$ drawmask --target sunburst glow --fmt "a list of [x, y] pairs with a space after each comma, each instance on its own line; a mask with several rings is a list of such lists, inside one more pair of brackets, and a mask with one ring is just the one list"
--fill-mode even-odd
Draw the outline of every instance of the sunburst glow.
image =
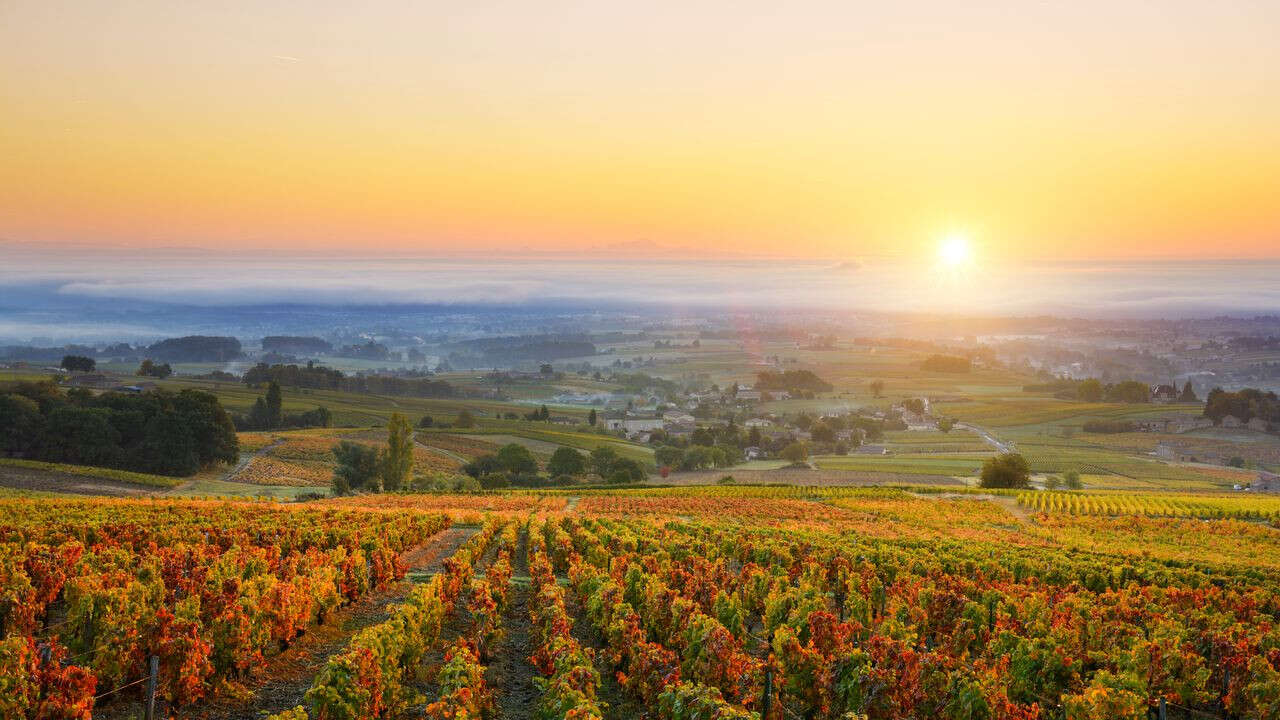
[[973, 252], [970, 239], [967, 235], [960, 233], [952, 233], [943, 238], [940, 242], [938, 248], [938, 258], [940, 263], [946, 267], [954, 268], [970, 264], [973, 258]]

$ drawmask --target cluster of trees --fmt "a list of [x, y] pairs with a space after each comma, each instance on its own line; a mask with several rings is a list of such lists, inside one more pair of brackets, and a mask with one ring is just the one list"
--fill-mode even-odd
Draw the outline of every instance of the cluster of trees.
[[932, 354], [922, 362], [921, 369], [930, 372], [957, 373], [967, 373], [971, 371], [971, 361], [965, 357], [937, 354]]
[[190, 389], [175, 393], [161, 390], [142, 394], [105, 393], [97, 396], [78, 388], [65, 393], [51, 383], [21, 383], [0, 397], [0, 447], [6, 455], [56, 462], [87, 465], [174, 476], [190, 475], [217, 462], [236, 463], [239, 448], [232, 420], [213, 394]]
[[489, 489], [513, 486], [524, 487], [535, 487], [570, 484], [590, 474], [597, 475], [606, 482], [619, 484], [641, 482], [649, 475], [645, 464], [637, 460], [619, 456], [616, 451], [606, 445], [597, 446], [587, 456], [573, 448], [562, 446], [555, 451], [548, 462], [545, 475], [541, 473], [537, 461], [527, 447], [513, 443], [504, 446], [495, 453], [478, 456], [462, 468], [463, 472], [477, 480], [482, 488]]
[[1084, 402], [1097, 402], [1146, 403], [1150, 401], [1150, 387], [1145, 383], [1134, 380], [1128, 380], [1115, 383], [1104, 384], [1096, 378], [1090, 378], [1079, 382], [1076, 386], [1076, 398]]
[[357, 375], [349, 376], [338, 370], [308, 362], [305, 366], [294, 364], [273, 364], [259, 363], [245, 373], [242, 379], [247, 385], [254, 386], [273, 381], [287, 387], [340, 390], [349, 392], [432, 398], [451, 397], [455, 394], [455, 389], [449, 382], [428, 377], [404, 377], [385, 375]]
[[332, 415], [326, 407], [318, 406], [312, 410], [297, 414], [284, 414], [283, 409], [283, 393], [279, 384], [273, 381], [268, 383], [266, 394], [258, 397], [247, 416], [238, 415], [234, 416], [235, 426], [242, 430], [270, 430], [286, 428], [327, 427], [332, 426]]
[[388, 422], [388, 441], [382, 448], [344, 440], [332, 448], [336, 461], [332, 487], [335, 495], [347, 495], [359, 492], [392, 492], [408, 488], [412, 485], [413, 453], [413, 432], [407, 419], [399, 413], [393, 413]]
[[370, 340], [367, 343], [344, 346], [339, 350], [338, 354], [344, 357], [374, 360], [387, 360], [390, 356], [390, 349], [386, 346]]
[[1030, 471], [1029, 465], [1025, 458], [1019, 453], [1003, 453], [989, 458], [984, 462], [980, 476], [980, 487], [989, 488], [1022, 489], [1029, 487]]
[[537, 421], [548, 422], [550, 419], [550, 413], [546, 405], [542, 405], [541, 407], [529, 413], [524, 414], [523, 418], [527, 421]]
[[146, 356], [165, 362], [224, 362], [240, 358], [242, 354], [241, 342], [233, 337], [211, 336], [187, 336], [165, 339], [153, 344], [146, 349]]
[[1254, 418], [1261, 418], [1272, 425], [1280, 425], [1280, 400], [1275, 392], [1265, 392], [1251, 387], [1232, 392], [1225, 391], [1221, 388], [1214, 388], [1207, 396], [1203, 414], [1218, 424], [1229, 414], [1244, 422], [1248, 422]]
[[822, 379], [811, 370], [788, 370], [780, 373], [766, 372], [758, 373], [757, 378], [756, 389], [764, 391], [786, 391], [794, 394], [824, 392], [831, 392], [834, 388], [832, 384]]
[[96, 368], [96, 361], [91, 357], [79, 355], [64, 355], [61, 361], [60, 367], [68, 371], [91, 372]]
[[137, 376], [158, 378], [162, 379], [168, 377], [173, 373], [172, 368], [169, 363], [156, 363], [149, 358], [143, 360], [135, 374]]
[[[1146, 403], [1151, 401], [1151, 388], [1145, 383], [1135, 380], [1127, 380], [1114, 383], [1103, 383], [1100, 379], [1094, 378], [1075, 380], [1068, 378], [1060, 378], [1048, 382], [1023, 386], [1025, 392], [1053, 392], [1055, 396], [1064, 399], [1074, 399], [1086, 402], [1099, 402]], [[1186, 381], [1176, 398], [1178, 402], [1193, 403], [1199, 400], [1190, 381]]]
[[264, 352], [274, 352], [288, 355], [307, 354], [319, 354], [332, 352], [333, 347], [329, 342], [317, 337], [305, 336], [267, 336], [262, 339], [261, 345]]

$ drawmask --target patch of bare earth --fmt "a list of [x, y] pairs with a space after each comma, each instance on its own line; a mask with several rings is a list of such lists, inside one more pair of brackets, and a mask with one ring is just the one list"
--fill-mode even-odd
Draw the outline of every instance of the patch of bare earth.
[[165, 493], [167, 488], [121, 482], [107, 479], [40, 469], [9, 466], [0, 466], [0, 486], [20, 490], [76, 494], [93, 496], [126, 497], [153, 495]]
[[527, 532], [522, 531], [517, 547], [512, 558], [512, 586], [502, 625], [504, 634], [495, 647], [488, 649], [489, 663], [486, 672], [486, 683], [496, 691], [493, 720], [514, 720], [529, 717], [540, 693], [533, 681], [536, 671], [529, 659], [534, 649], [531, 632], [529, 571], [526, 557], [528, 539]]

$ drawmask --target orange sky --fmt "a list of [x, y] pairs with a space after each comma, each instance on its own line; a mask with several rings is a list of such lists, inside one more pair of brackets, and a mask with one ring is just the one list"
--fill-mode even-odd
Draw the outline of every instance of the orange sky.
[[534, 2], [523, 3], [319, 2], [174, 3], [170, 0], [109, 3], [4, 0], [0, 13], [0, 238], [39, 242], [412, 251], [575, 249], [645, 241], [667, 246], [813, 257], [930, 256], [939, 237], [957, 228], [971, 233], [981, 255], [1004, 258], [1255, 257], [1280, 253], [1280, 3], [1131, 2], [1023, 3], [700, 2], [696, 3]]

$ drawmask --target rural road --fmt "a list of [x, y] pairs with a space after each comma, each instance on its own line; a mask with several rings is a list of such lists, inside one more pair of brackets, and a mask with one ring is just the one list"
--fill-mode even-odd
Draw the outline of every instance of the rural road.
[[970, 430], [976, 433], [999, 453], [1005, 453], [1012, 452], [1016, 449], [1014, 444], [1010, 442], [1004, 442], [995, 437], [994, 435], [984, 428], [966, 423], [957, 423], [957, 427]]

